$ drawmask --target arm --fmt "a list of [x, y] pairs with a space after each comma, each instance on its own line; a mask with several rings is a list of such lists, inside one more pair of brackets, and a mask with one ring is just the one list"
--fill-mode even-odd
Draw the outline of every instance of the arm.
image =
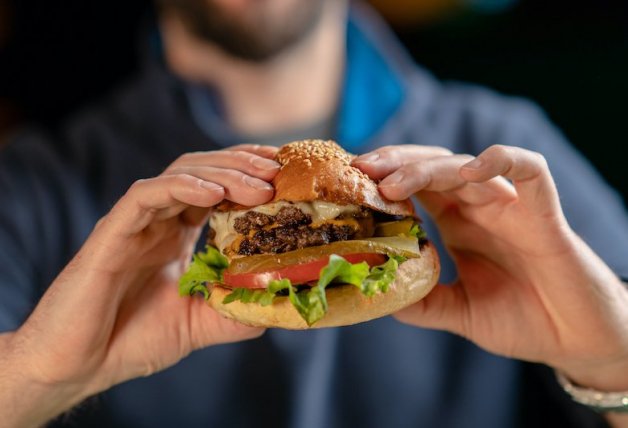
[[[537, 153], [513, 147], [493, 146], [477, 157], [447, 154], [440, 149], [410, 146], [379, 149], [378, 159], [357, 158], [354, 164], [375, 178], [382, 179], [379, 190], [390, 199], [399, 200], [415, 194], [436, 222], [446, 245], [457, 265], [459, 278], [449, 286], [439, 285], [422, 301], [398, 313], [398, 319], [411, 324], [447, 330], [468, 338], [490, 352], [531, 361], [543, 362], [562, 371], [576, 382], [599, 390], [628, 390], [628, 292], [616, 275], [572, 230], [563, 215], [557, 191], [544, 158]], [[623, 416], [611, 416], [613, 423], [620, 424]]]
[[40, 425], [88, 397], [126, 380], [154, 373], [174, 364], [194, 350], [216, 344], [242, 340], [258, 336], [263, 330], [245, 326], [222, 318], [201, 299], [183, 299], [178, 296], [176, 284], [189, 259], [202, 227], [206, 221], [208, 208], [227, 198], [241, 204], [259, 204], [271, 199], [273, 191], [268, 182], [278, 170], [278, 164], [266, 158], [274, 154], [273, 149], [247, 146], [239, 149], [186, 155], [177, 160], [161, 176], [136, 182], [96, 226], [87, 240], [72, 260], [53, 282], [24, 324], [15, 331], [0, 335], [0, 412], [3, 416], [3, 427]]
[[628, 416], [626, 415], [613, 414], [609, 414], [605, 416], [605, 417], [610, 426], [616, 428], [624, 428], [628, 427]]
[[15, 333], [2, 333], [0, 337], [0, 386], [0, 410], [3, 416], [3, 424], [8, 427], [15, 427], [40, 426], [50, 419], [82, 401], [86, 396], [78, 385], [55, 385], [42, 382], [28, 372], [30, 368], [21, 363], [17, 344], [14, 343]]

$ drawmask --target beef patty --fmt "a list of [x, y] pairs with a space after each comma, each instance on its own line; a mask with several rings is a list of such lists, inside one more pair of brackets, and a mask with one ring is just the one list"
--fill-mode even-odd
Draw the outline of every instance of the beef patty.
[[[281, 253], [307, 247], [327, 244], [332, 242], [373, 236], [373, 219], [372, 212], [367, 209], [363, 209], [350, 216], [339, 216], [333, 221], [314, 224], [310, 215], [293, 206], [287, 206], [281, 208], [277, 214], [273, 216], [257, 212], [251, 211], [240, 217], [234, 221], [234, 229], [244, 237], [237, 249], [237, 255], [250, 255], [264, 253]], [[342, 222], [349, 218], [356, 221]]]

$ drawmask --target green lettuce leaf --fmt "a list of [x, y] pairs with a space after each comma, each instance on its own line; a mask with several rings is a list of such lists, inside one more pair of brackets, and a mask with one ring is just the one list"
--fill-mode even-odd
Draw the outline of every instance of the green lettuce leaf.
[[205, 252], [199, 252], [193, 256], [193, 259], [187, 270], [181, 277], [179, 281], [179, 296], [188, 296], [198, 292], [202, 293], [207, 300], [210, 294], [205, 283], [222, 282], [222, 273], [228, 266], [228, 261], [217, 249], [211, 246], [207, 246]]
[[303, 290], [299, 292], [295, 292], [294, 287], [290, 287], [289, 292], [290, 290], [289, 298], [291, 302], [305, 321], [310, 326], [323, 317], [327, 311], [327, 304], [326, 295], [324, 289], [321, 291], [318, 287], [314, 287], [308, 290]]
[[322, 318], [327, 313], [328, 305], [325, 289], [330, 283], [334, 282], [352, 284], [360, 288], [363, 282], [369, 274], [369, 265], [365, 262], [353, 264], [342, 257], [334, 254], [332, 254], [327, 265], [321, 270], [317, 285], [306, 291], [297, 294], [291, 292], [290, 299], [292, 303], [305, 321], [310, 326]]
[[384, 293], [388, 291], [390, 285], [395, 279], [399, 263], [396, 258], [390, 257], [387, 262], [381, 265], [373, 267], [370, 271], [369, 275], [366, 277], [360, 286], [361, 292], [368, 297], [371, 297], [377, 293], [380, 292]]
[[426, 232], [422, 229], [419, 223], [414, 223], [411, 228], [409, 232], [410, 236], [412, 236], [418, 239], [423, 239], [427, 237], [427, 236]]
[[354, 285], [365, 295], [370, 297], [379, 292], [387, 292], [391, 283], [394, 281], [399, 264], [407, 259], [405, 257], [397, 256], [390, 256], [387, 262], [381, 265], [370, 268], [366, 262], [352, 264], [342, 257], [334, 254], [330, 256], [328, 264], [321, 270], [318, 283], [310, 289], [297, 291], [288, 279], [274, 280], [270, 282], [266, 290], [254, 290], [243, 288], [235, 288], [222, 302], [226, 304], [238, 300], [247, 303], [255, 302], [265, 306], [271, 304], [277, 296], [278, 292], [287, 289], [289, 300], [309, 326], [322, 319], [327, 312], [328, 306], [325, 289], [330, 284], [334, 282]]
[[227, 304], [237, 300], [243, 301], [241, 302], [245, 303], [257, 303], [263, 306], [267, 306], [272, 304], [275, 294], [269, 292], [265, 290], [261, 290], [244, 288], [235, 288], [233, 292], [228, 295], [223, 299], [223, 303]]
[[269, 292], [273, 294], [275, 294], [280, 291], [287, 289], [290, 289], [291, 285], [292, 285], [289, 279], [285, 278], [287, 279], [275, 280], [271, 280], [268, 285], [267, 290]]
[[220, 269], [220, 273], [227, 268], [229, 264], [227, 258], [216, 248], [212, 246], [206, 245], [206, 251], [197, 253], [197, 255], [201, 261], [208, 265], [217, 269]]
[[365, 262], [353, 264], [342, 257], [334, 254], [332, 254], [327, 265], [321, 270], [317, 287], [324, 289], [327, 285], [333, 281], [351, 284], [360, 287], [361, 282], [369, 275], [369, 265]]

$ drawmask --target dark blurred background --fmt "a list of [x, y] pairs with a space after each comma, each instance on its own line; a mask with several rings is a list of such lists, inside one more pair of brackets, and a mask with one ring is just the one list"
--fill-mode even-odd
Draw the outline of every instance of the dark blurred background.
[[[574, 143], [628, 199], [627, 159], [623, 154], [628, 137], [628, 1], [619, 0], [370, 0], [393, 26], [416, 60], [442, 78], [477, 82], [507, 93], [529, 97], [539, 103]], [[138, 68], [138, 28], [152, 3], [147, 0], [112, 0], [105, 2], [30, 0], [0, 0], [0, 136], [20, 125], [34, 121], [53, 127], [83, 104], [101, 96]]]

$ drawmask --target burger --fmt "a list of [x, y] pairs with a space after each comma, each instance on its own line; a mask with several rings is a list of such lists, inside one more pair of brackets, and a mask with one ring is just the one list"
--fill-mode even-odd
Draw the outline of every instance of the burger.
[[440, 269], [437, 253], [423, 232], [411, 201], [391, 201], [382, 197], [377, 188], [377, 183], [351, 164], [353, 157], [333, 141], [305, 140], [283, 145], [274, 158], [282, 166], [272, 182], [275, 190], [274, 198], [266, 204], [253, 207], [242, 206], [226, 200], [212, 209], [209, 220], [208, 244], [205, 252], [196, 253], [186, 273], [180, 278], [179, 289], [181, 295], [203, 294], [211, 307], [223, 315], [248, 325], [292, 329], [316, 328], [349, 325], [381, 317], [397, 311], [423, 298], [437, 282]]

